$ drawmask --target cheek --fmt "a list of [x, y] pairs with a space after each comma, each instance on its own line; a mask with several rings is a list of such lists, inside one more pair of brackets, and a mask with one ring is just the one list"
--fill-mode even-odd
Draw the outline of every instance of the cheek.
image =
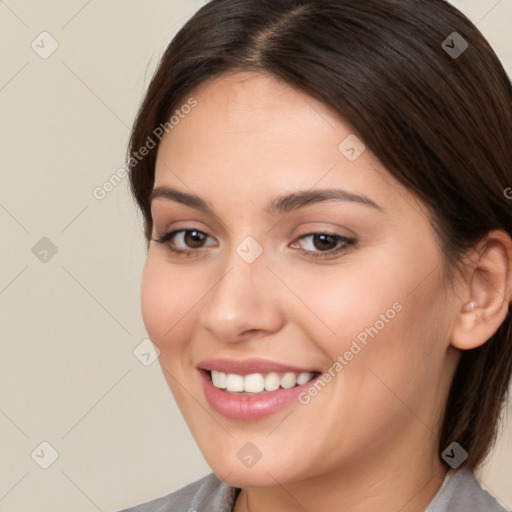
[[325, 352], [333, 359], [348, 349], [350, 342], [360, 334], [363, 340], [365, 329], [377, 324], [378, 329], [382, 329], [382, 314], [387, 321], [386, 326], [398, 315], [397, 309], [401, 309], [399, 303], [403, 304], [405, 287], [400, 276], [392, 275], [391, 266], [386, 266], [381, 255], [379, 263], [384, 268], [365, 261], [358, 261], [356, 257], [339, 266], [312, 268], [305, 272], [290, 272], [286, 281], [300, 300], [290, 296], [289, 301], [296, 321], [309, 334], [309, 338], [324, 348]]
[[192, 389], [194, 385], [193, 377], [186, 367], [190, 363], [188, 355], [190, 344], [191, 333], [198, 323], [194, 315], [197, 309], [193, 309], [205, 292], [197, 289], [199, 280], [192, 280], [184, 273], [171, 268], [164, 258], [148, 254], [143, 271], [141, 286], [141, 307], [144, 324], [151, 341], [157, 346], [160, 351], [159, 360], [164, 376], [177, 403], [186, 418], [191, 417], [190, 405], [187, 401], [187, 395], [183, 393], [183, 386], [188, 389]]
[[[390, 417], [391, 411], [398, 414], [401, 406], [395, 395], [416, 410], [432, 399], [430, 390], [435, 389], [436, 381], [441, 370], [447, 343], [448, 323], [448, 313], [444, 303], [438, 255], [433, 246], [429, 252], [427, 246], [422, 254], [430, 256], [419, 259], [405, 249], [401, 253], [400, 264], [393, 258], [387, 259], [383, 253], [380, 262], [366, 266], [367, 272], [353, 271], [343, 280], [344, 290], [337, 301], [333, 298], [323, 304], [331, 315], [333, 327], [342, 341], [336, 347], [331, 346], [329, 351], [332, 359], [353, 347], [354, 356], [347, 354], [351, 359], [344, 371], [343, 383], [346, 389], [359, 389], [366, 398], [365, 411], [361, 411], [361, 416], [366, 415], [366, 420], [370, 422], [377, 412], [382, 418]], [[337, 316], [330, 304], [336, 301], [340, 306]]]
[[[434, 246], [424, 248], [421, 259], [406, 247], [392, 251], [376, 251], [366, 260], [351, 259], [347, 265], [305, 273], [295, 273], [293, 277], [294, 290], [302, 301], [294, 308], [295, 319], [329, 358], [332, 362], [352, 347], [361, 366], [367, 369], [369, 364], [391, 368], [401, 365], [410, 372], [419, 367], [421, 361], [442, 353], [446, 327], [441, 285], [439, 259]], [[305, 304], [309, 311], [304, 310]]]
[[149, 335], [154, 344], [158, 346], [162, 354], [183, 350], [183, 334], [194, 313], [193, 306], [200, 300], [201, 294], [196, 285], [200, 280], [189, 280], [183, 272], [171, 271], [170, 266], [160, 259], [148, 254], [143, 271], [141, 286], [141, 307], [144, 324]]

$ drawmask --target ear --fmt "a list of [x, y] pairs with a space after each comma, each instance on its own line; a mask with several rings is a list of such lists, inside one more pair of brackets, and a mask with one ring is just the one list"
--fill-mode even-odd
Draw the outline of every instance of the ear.
[[458, 302], [460, 309], [452, 332], [451, 343], [454, 347], [464, 350], [472, 349], [482, 345], [493, 336], [505, 319], [508, 313], [509, 305], [512, 299], [512, 240], [506, 232], [501, 230], [493, 230], [488, 233], [476, 248], [477, 259], [469, 264], [469, 270], [463, 288], [467, 300]]

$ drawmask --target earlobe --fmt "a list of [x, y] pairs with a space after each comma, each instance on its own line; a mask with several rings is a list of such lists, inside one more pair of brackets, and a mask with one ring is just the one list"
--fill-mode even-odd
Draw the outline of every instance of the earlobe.
[[462, 350], [467, 350], [479, 347], [494, 335], [507, 316], [511, 299], [512, 287], [512, 241], [506, 233], [500, 230], [495, 230], [488, 233], [477, 249], [478, 259], [469, 265], [473, 268], [466, 282], [467, 295], [470, 299], [460, 306], [452, 333], [451, 342], [453, 346]]
[[451, 342], [453, 346], [462, 350], [467, 350], [478, 347], [487, 341], [488, 337], [484, 336], [481, 327], [481, 318], [482, 312], [474, 300], [463, 305], [457, 318], [455, 327], [452, 333], [452, 337]]

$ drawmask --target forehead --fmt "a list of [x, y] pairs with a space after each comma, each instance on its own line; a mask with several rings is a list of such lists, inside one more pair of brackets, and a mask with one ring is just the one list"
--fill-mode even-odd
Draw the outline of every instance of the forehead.
[[[385, 206], [386, 200], [396, 205], [396, 193], [401, 187], [373, 155], [356, 137], [350, 125], [337, 112], [318, 100], [267, 74], [240, 73], [220, 77], [201, 84], [182, 100], [183, 105], [192, 100], [198, 104], [180, 117], [179, 123], [165, 135], [159, 147], [155, 175], [155, 188], [162, 185], [173, 185], [205, 197], [215, 195], [225, 201], [238, 201], [242, 207], [248, 198], [255, 199], [260, 196], [316, 187], [337, 186], [355, 192], [379, 197], [378, 203]], [[347, 144], [354, 147], [360, 155], [355, 159], [346, 157]]]
[[[323, 104], [267, 74], [241, 73], [217, 78], [200, 85], [181, 101], [184, 106], [192, 97], [197, 104], [189, 113], [181, 116], [178, 123], [164, 136], [158, 152], [157, 170], [161, 169], [159, 159], [183, 169], [207, 165], [210, 170], [214, 167], [229, 167], [237, 164], [239, 173], [243, 171], [242, 166], [260, 169], [258, 174], [263, 174], [266, 169], [271, 170], [277, 166], [283, 171], [287, 161], [297, 163], [298, 157], [304, 158], [309, 151], [315, 153], [315, 161], [330, 161], [331, 165], [339, 156], [338, 145], [341, 137], [349, 135], [351, 131], [338, 116]], [[322, 151], [314, 151], [321, 142]], [[180, 104], [176, 110], [180, 111]]]

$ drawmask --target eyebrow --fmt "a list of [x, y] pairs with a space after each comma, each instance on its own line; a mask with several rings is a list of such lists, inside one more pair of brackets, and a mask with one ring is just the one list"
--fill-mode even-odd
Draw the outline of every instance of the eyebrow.
[[[370, 198], [366, 196], [339, 189], [333, 189], [329, 188], [306, 191], [300, 191], [276, 197], [266, 206], [264, 212], [271, 216], [274, 216], [281, 213], [287, 213], [317, 203], [329, 201], [357, 203], [383, 212], [383, 208]], [[157, 198], [162, 198], [183, 204], [208, 214], [215, 215], [213, 207], [206, 201], [196, 195], [165, 186], [158, 186], [152, 190], [149, 199], [150, 203]]]

